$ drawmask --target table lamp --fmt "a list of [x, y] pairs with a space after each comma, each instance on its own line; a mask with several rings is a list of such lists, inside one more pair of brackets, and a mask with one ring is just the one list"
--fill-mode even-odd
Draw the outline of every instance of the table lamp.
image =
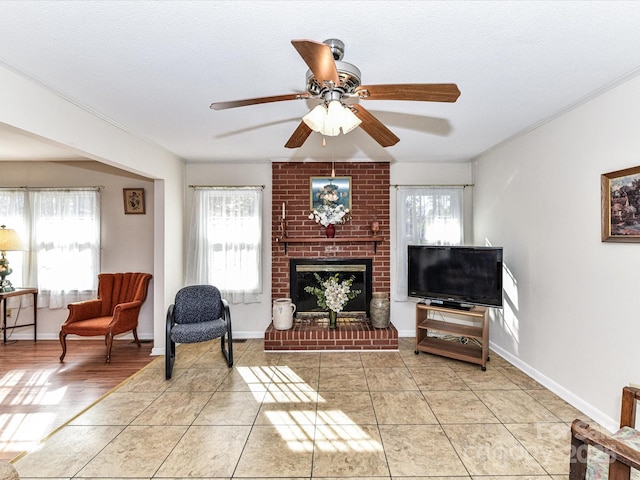
[[12, 273], [12, 269], [9, 266], [9, 262], [6, 257], [6, 251], [22, 251], [26, 250], [26, 246], [15, 230], [6, 228], [5, 225], [0, 225], [0, 250], [1, 254], [0, 263], [0, 292], [10, 292], [15, 290], [10, 281], [5, 278]]

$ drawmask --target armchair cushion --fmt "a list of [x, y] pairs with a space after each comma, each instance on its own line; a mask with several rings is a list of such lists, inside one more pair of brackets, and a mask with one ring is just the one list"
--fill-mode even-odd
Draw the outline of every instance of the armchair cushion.
[[[591, 480], [607, 480], [609, 475], [610, 457], [602, 451], [590, 445], [588, 453], [589, 457], [587, 468], [587, 478]], [[626, 426], [611, 435], [611, 438], [616, 440], [632, 449], [640, 452], [640, 431]], [[640, 479], [640, 471], [636, 471], [634, 477]]]
[[171, 338], [176, 343], [194, 343], [207, 341], [225, 335], [227, 330], [227, 325], [225, 321], [221, 319], [211, 321], [188, 324], [175, 324], [171, 331]]
[[65, 333], [70, 334], [74, 334], [84, 336], [99, 336], [104, 335], [112, 321], [114, 317], [108, 316], [89, 318], [82, 320], [77, 320], [65, 327]]
[[610, 434], [598, 431], [579, 419], [574, 420], [571, 426], [570, 480], [640, 480], [640, 431], [636, 427], [636, 408], [637, 402], [640, 398], [640, 388], [623, 387], [620, 423], [620, 429], [614, 433]]

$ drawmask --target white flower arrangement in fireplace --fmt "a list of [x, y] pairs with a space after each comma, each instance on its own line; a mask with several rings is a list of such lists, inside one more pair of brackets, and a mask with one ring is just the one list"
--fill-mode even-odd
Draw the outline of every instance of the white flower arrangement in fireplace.
[[317, 206], [309, 215], [308, 218], [325, 227], [331, 224], [340, 224], [344, 223], [350, 219], [350, 210], [341, 204], [329, 203]]
[[348, 301], [354, 298], [362, 292], [351, 288], [355, 278], [354, 276], [346, 280], [340, 280], [339, 274], [335, 274], [324, 280], [317, 273], [313, 273], [320, 286], [308, 286], [304, 288], [305, 292], [316, 295], [318, 306], [324, 310], [328, 310], [337, 313], [343, 310]]

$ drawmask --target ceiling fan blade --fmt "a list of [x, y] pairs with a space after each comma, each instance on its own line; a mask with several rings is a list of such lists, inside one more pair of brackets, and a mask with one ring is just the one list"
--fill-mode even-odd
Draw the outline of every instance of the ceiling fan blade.
[[360, 86], [355, 89], [355, 91], [361, 99], [383, 100], [433, 101], [436, 102], [455, 102], [461, 94], [456, 84], [389, 84], [387, 85], [378, 85]]
[[256, 98], [241, 100], [221, 102], [215, 102], [210, 105], [210, 108], [216, 110], [222, 110], [227, 109], [258, 104], [275, 102], [291, 100], [306, 99], [310, 98], [310, 94], [306, 93], [297, 93], [274, 96]]
[[301, 122], [285, 145], [286, 148], [297, 148], [302, 146], [313, 130], [303, 122]]
[[333, 55], [329, 46], [325, 44], [309, 40], [292, 40], [291, 42], [305, 62], [319, 83], [328, 82], [332, 82], [336, 86], [340, 86], [340, 81], [337, 69]]
[[394, 146], [400, 139], [390, 130], [375, 117], [360, 105], [351, 105], [350, 108], [361, 121], [360, 127], [383, 147]]

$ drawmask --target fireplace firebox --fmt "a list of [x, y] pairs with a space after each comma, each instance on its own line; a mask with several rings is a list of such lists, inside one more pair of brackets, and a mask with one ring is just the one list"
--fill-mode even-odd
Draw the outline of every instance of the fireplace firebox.
[[372, 296], [372, 260], [364, 258], [328, 259], [318, 258], [290, 259], [290, 294], [292, 301], [296, 306], [296, 318], [303, 318], [316, 317], [320, 315], [326, 315], [317, 304], [317, 298], [312, 294], [305, 291], [306, 286], [318, 286], [318, 282], [314, 274], [318, 274], [323, 280], [337, 273], [342, 281], [354, 277], [352, 289], [361, 291], [359, 295], [348, 301], [341, 315], [364, 319], [369, 318], [369, 306]]

